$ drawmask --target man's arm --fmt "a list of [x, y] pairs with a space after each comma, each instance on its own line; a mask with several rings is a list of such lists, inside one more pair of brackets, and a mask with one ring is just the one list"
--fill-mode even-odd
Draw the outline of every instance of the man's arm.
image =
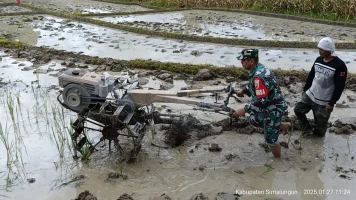
[[252, 109], [257, 110], [255, 109], [260, 109], [265, 107], [265, 103], [266, 103], [269, 92], [274, 86], [273, 82], [269, 81], [268, 79], [261, 76], [256, 76], [254, 79], [255, 92], [256, 94], [257, 99], [250, 103], [250, 104], [245, 106], [245, 111], [246, 113], [250, 113]]
[[250, 88], [249, 84], [249, 82], [244, 88], [243, 90], [242, 90], [244, 94], [246, 94], [249, 98], [251, 95], [251, 94], [249, 90], [249, 86]]
[[309, 73], [306, 83], [303, 89], [304, 93], [305, 92], [312, 86], [312, 84], [315, 74], [315, 66], [314, 68], [315, 61], [310, 72]]
[[347, 72], [347, 68], [345, 64], [344, 63], [338, 67], [335, 71], [334, 78], [334, 82], [335, 88], [332, 96], [331, 99], [328, 104], [331, 106], [334, 106], [341, 96], [346, 84]]

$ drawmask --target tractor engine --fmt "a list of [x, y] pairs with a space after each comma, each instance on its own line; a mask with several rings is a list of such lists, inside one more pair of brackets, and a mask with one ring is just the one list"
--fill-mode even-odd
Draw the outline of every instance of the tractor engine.
[[63, 74], [59, 76], [58, 80], [59, 82], [59, 86], [63, 88], [62, 97], [65, 104], [71, 109], [78, 112], [82, 110], [83, 108], [87, 108], [90, 104], [94, 104], [98, 102], [105, 102], [105, 99], [112, 90], [114, 85], [115, 81], [107, 79], [106, 80], [104, 75], [92, 72], [88, 72], [83, 70], [73, 69], [67, 69]]

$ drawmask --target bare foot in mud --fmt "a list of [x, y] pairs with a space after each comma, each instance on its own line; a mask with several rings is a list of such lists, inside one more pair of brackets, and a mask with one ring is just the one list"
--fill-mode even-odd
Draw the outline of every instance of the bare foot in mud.
[[291, 126], [291, 123], [289, 122], [282, 122], [281, 125], [281, 130], [283, 134], [284, 135], [288, 134], [288, 131]]

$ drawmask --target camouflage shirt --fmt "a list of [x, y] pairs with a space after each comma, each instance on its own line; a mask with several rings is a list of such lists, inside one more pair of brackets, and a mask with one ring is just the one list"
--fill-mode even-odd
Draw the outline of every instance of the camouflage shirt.
[[267, 67], [260, 63], [258, 63], [251, 72], [249, 70], [249, 75], [250, 77], [249, 82], [244, 89], [244, 93], [250, 97], [252, 96], [252, 102], [248, 105], [245, 106], [245, 111], [250, 114], [251, 111], [259, 113], [263, 112], [274, 111], [285, 113], [287, 108], [287, 104], [275, 77], [271, 71]]

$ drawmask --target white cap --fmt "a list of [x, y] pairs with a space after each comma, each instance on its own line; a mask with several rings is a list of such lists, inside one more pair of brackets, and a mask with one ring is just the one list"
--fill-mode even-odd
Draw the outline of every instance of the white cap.
[[332, 56], [336, 56], [335, 51], [335, 44], [333, 40], [329, 37], [325, 37], [321, 39], [318, 44], [317, 47], [326, 51], [327, 51], [331, 52]]

